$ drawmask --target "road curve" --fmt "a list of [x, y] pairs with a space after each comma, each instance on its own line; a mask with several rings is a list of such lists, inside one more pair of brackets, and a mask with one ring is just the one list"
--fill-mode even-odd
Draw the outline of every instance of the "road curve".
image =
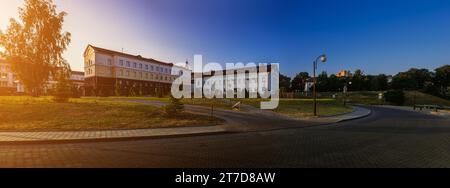
[[7, 167], [450, 167], [450, 119], [406, 111], [376, 107], [370, 107], [373, 111], [371, 116], [358, 120], [308, 128], [232, 134], [191, 137], [91, 143], [40, 144], [0, 145], [0, 167]]

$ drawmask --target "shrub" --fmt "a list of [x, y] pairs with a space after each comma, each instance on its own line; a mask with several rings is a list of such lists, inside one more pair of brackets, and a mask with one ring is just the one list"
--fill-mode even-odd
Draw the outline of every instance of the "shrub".
[[72, 97], [72, 89], [69, 81], [67, 80], [60, 80], [57, 85], [55, 90], [53, 100], [56, 102], [61, 103], [68, 102], [69, 98]]
[[55, 78], [56, 77], [58, 82], [55, 89], [53, 93], [54, 98], [53, 99], [55, 102], [62, 103], [68, 102], [70, 97], [72, 97], [73, 93], [72, 88], [73, 87], [72, 83], [69, 79], [70, 75], [70, 68], [68, 67], [63, 67], [55, 74]]
[[177, 99], [172, 96], [170, 96], [169, 104], [167, 104], [164, 108], [164, 112], [166, 116], [176, 116], [181, 114], [184, 110], [184, 105], [182, 104], [180, 99]]
[[396, 105], [400, 105], [400, 106], [404, 104], [405, 102], [405, 93], [401, 90], [392, 90], [394, 91], [390, 91], [386, 92], [385, 97], [386, 101], [392, 104]]

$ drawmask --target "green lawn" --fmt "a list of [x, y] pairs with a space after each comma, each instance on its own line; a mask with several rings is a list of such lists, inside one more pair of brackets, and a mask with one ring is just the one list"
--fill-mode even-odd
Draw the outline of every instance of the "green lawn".
[[450, 106], [450, 100], [448, 100], [420, 92], [408, 91], [406, 93], [405, 100], [406, 98], [405, 105], [408, 106], [413, 106], [415, 101], [415, 104], [428, 105], [437, 105]]
[[[439, 105], [450, 106], [450, 101], [448, 100], [427, 94], [419, 92], [411, 91], [406, 91], [405, 94], [405, 106], [412, 106], [415, 100], [416, 104], [432, 105]], [[360, 92], [349, 92], [347, 95], [349, 102], [353, 103], [373, 105], [378, 105], [389, 104], [384, 101], [385, 100], [380, 100], [378, 99], [378, 95], [379, 93], [383, 93], [385, 92], [369, 91], [364, 91]], [[343, 100], [343, 94], [339, 92], [338, 96], [338, 100]], [[330, 96], [332, 95], [330, 94], [326, 94]]]
[[[296, 118], [311, 117], [313, 116], [313, 104], [314, 104], [312, 99], [280, 99], [280, 103], [278, 108], [274, 110], [275, 112]], [[341, 103], [333, 99], [318, 99], [318, 112], [319, 116], [329, 116], [343, 114], [347, 113], [352, 112], [352, 108], [346, 107]], [[246, 99], [242, 100], [243, 104], [250, 105], [259, 108], [262, 100], [260, 99]]]
[[[309, 117], [313, 116], [313, 99], [282, 99], [281, 98], [279, 108], [273, 111], [293, 117]], [[232, 105], [240, 101], [241, 101], [245, 104], [253, 106], [259, 108], [261, 102], [265, 100], [263, 99], [202, 99], [182, 99], [183, 104], [196, 105], [210, 107], [213, 105], [216, 108], [231, 110]], [[329, 116], [342, 114], [347, 113], [352, 111], [352, 108], [343, 106], [343, 103], [338, 101], [334, 99], [318, 99], [318, 112], [320, 116]], [[131, 97], [125, 99], [134, 99], [151, 100], [167, 102], [169, 100], [166, 98], [138, 97]]]
[[207, 117], [186, 113], [176, 117], [166, 117], [162, 115], [162, 109], [148, 105], [112, 100], [108, 98], [93, 98], [71, 99], [69, 103], [56, 103], [52, 101], [51, 97], [41, 97], [37, 98], [31, 97], [0, 97], [0, 130], [5, 131], [27, 131], [50, 130], [92, 130], [115, 129], [130, 129], [153, 128], [196, 126], [206, 126], [220, 124], [223, 121]]

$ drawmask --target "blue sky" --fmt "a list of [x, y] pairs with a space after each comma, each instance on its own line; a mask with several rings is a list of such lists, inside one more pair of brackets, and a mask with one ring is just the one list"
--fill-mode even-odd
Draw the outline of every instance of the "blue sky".
[[[318, 68], [331, 74], [343, 69], [353, 70], [361, 69], [370, 74], [386, 73], [393, 74], [414, 67], [433, 69], [444, 64], [449, 64], [450, 44], [450, 1], [446, 0], [300, 0], [296, 1], [254, 0], [84, 0], [68, 1], [56, 0], [59, 9], [69, 12], [65, 28], [74, 35], [72, 45], [65, 55], [75, 69], [83, 69], [81, 54], [87, 44], [93, 44], [101, 47], [124, 51], [170, 62], [182, 62], [187, 59], [192, 60], [194, 54], [202, 54], [206, 60], [222, 63], [241, 62], [253, 62], [280, 63], [282, 72], [291, 76], [302, 71], [311, 71], [313, 59], [325, 52], [329, 57], [329, 61]], [[5, 0], [12, 2], [18, 0]], [[1, 16], [0, 21], [5, 22]]]

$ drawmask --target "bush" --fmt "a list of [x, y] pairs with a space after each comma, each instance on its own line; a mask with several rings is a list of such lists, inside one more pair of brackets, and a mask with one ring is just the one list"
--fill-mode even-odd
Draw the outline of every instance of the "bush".
[[394, 91], [390, 91], [386, 92], [385, 97], [386, 101], [392, 104], [401, 106], [402, 105], [405, 103], [405, 93], [401, 90], [392, 90]]
[[62, 103], [68, 102], [70, 97], [73, 95], [71, 82], [67, 79], [64, 78], [59, 80], [55, 90], [53, 99], [55, 102]]
[[181, 114], [184, 110], [184, 105], [182, 104], [180, 99], [177, 99], [172, 96], [170, 96], [169, 104], [164, 107], [164, 111], [166, 116], [176, 116]]

